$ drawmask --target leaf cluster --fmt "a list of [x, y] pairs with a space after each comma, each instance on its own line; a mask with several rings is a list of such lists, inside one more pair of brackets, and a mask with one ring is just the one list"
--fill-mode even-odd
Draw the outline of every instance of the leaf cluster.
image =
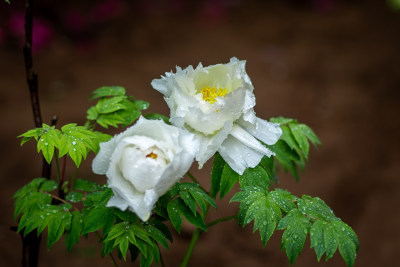
[[182, 216], [188, 221], [199, 229], [206, 230], [206, 226], [204, 221], [204, 217], [210, 205], [216, 208], [217, 206], [214, 200], [201, 188], [199, 184], [193, 183], [177, 183], [173, 188], [158, 201], [155, 211], [161, 217], [167, 220], [170, 220], [173, 226], [178, 233], [180, 233], [182, 222]]
[[91, 93], [91, 100], [97, 99], [98, 100], [96, 104], [88, 109], [87, 113], [88, 125], [98, 124], [105, 128], [112, 126], [118, 128], [118, 124], [124, 127], [133, 123], [141, 115], [141, 111], [146, 109], [150, 106], [148, 102], [140, 100], [136, 100], [131, 96], [126, 95], [126, 92], [124, 88], [120, 86], [102, 86]]
[[310, 127], [305, 124], [298, 123], [298, 121], [294, 119], [279, 117], [274, 118], [270, 118], [270, 122], [279, 123], [282, 130], [282, 135], [279, 141], [273, 145], [267, 147], [271, 149], [276, 155], [276, 159], [285, 171], [290, 171], [297, 181], [299, 177], [298, 171], [298, 167], [302, 170], [304, 170], [305, 165], [309, 152], [310, 142], [316, 147], [322, 143]]
[[319, 197], [312, 197], [304, 195], [300, 198], [293, 195], [289, 192], [281, 189], [269, 190], [270, 182], [270, 178], [262, 174], [259, 167], [247, 170], [239, 180], [241, 191], [235, 194], [230, 202], [239, 202], [238, 223], [243, 227], [253, 221], [254, 225], [253, 231], [258, 230], [264, 247], [265, 246], [275, 230], [284, 230], [282, 237], [281, 248], [285, 249], [291, 265], [293, 264], [297, 257], [302, 252], [307, 235], [310, 234], [311, 242], [311, 246], [315, 251], [319, 262], [323, 254], [326, 254], [326, 260], [330, 259], [334, 254], [338, 248], [341, 255], [348, 266], [353, 266], [354, 264], [356, 253], [359, 247], [359, 243], [356, 235], [350, 226], [340, 220], [326, 204]]
[[55, 126], [50, 126], [44, 123], [41, 128], [36, 128], [28, 131], [18, 136], [18, 137], [22, 138], [21, 145], [33, 139], [37, 142], [37, 151], [42, 153], [46, 161], [50, 164], [53, 158], [56, 147], [58, 150], [58, 159], [66, 155], [70, 157], [79, 168], [83, 158], [86, 159], [87, 154], [91, 151], [98, 152], [99, 148], [99, 143], [108, 140], [112, 137], [106, 134], [89, 130], [83, 126], [79, 126], [74, 123], [70, 123], [61, 127], [61, 130], [56, 129]]

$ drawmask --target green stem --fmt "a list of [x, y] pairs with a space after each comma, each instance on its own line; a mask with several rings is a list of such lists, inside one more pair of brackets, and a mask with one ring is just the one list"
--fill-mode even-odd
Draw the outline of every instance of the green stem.
[[231, 215], [233, 216], [222, 217], [224, 218], [217, 219], [207, 224], [206, 227], [207, 229], [213, 226], [222, 222], [227, 221], [234, 219], [238, 218], [237, 217], [236, 215]]
[[194, 232], [190, 241], [188, 248], [182, 261], [180, 267], [184, 267], [188, 266], [188, 263], [190, 259], [192, 253], [197, 242], [202, 231], [201, 229], [197, 228]]
[[61, 177], [60, 170], [58, 157], [56, 155], [54, 156], [56, 165], [57, 177], [57, 181], [60, 185], [60, 179]]

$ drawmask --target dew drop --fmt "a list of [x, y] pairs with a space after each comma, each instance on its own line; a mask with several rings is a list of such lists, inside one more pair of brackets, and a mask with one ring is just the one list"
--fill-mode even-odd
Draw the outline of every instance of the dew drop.
[[75, 147], [73, 150], [74, 151], [76, 151]]
[[130, 226], [128, 225], [127, 224], [126, 229], [129, 229]]
[[74, 141], [73, 140], [72, 145], [76, 145], [76, 142]]
[[48, 146], [48, 142], [47, 143], [46, 141], [45, 146]]

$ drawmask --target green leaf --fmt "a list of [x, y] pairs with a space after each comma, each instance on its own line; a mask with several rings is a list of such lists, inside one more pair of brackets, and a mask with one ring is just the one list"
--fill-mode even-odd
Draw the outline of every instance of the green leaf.
[[127, 107], [121, 102], [126, 99], [128, 98], [125, 96], [116, 96], [114, 97], [108, 98], [104, 98], [100, 99], [96, 105], [97, 112], [100, 114], [106, 114], [110, 113], [123, 109], [127, 109]]
[[332, 224], [328, 224], [325, 228], [324, 234], [324, 238], [326, 254], [326, 261], [330, 259], [333, 256], [337, 249], [338, 245], [338, 241], [336, 237], [336, 233], [335, 229]]
[[212, 167], [211, 176], [211, 185], [210, 196], [214, 198], [215, 198], [218, 193], [220, 189], [220, 187], [221, 179], [224, 167], [226, 163], [222, 157], [219, 153], [215, 153]]
[[310, 231], [311, 247], [312, 248], [314, 248], [315, 252], [316, 253], [318, 262], [319, 262], [322, 256], [325, 252], [325, 251], [324, 230], [326, 226], [326, 222], [320, 221], [316, 221], [313, 225]]
[[101, 186], [95, 182], [82, 179], [76, 179], [75, 184], [74, 182], [73, 189], [74, 191], [78, 191], [91, 192], [96, 191], [101, 189]]
[[239, 192], [232, 198], [230, 202], [240, 202], [238, 216], [238, 223], [243, 227], [249, 223], [254, 220], [254, 225], [253, 232], [259, 229], [260, 236], [264, 247], [268, 241], [273, 233], [276, 227], [276, 225], [280, 220], [282, 216], [279, 208], [272, 197], [264, 190], [260, 189], [256, 187], [251, 186], [249, 187], [243, 187], [241, 192]]
[[171, 222], [173, 226], [176, 230], [179, 234], [180, 232], [182, 223], [182, 219], [180, 213], [179, 214], [179, 209], [177, 201], [177, 199], [174, 199], [168, 204], [167, 209], [168, 215]]
[[180, 195], [185, 204], [189, 207], [193, 214], [195, 215], [197, 210], [196, 206], [196, 202], [192, 195], [187, 191], [180, 191]]
[[79, 202], [81, 202], [83, 199], [83, 194], [81, 192], [77, 192], [73, 191], [74, 192], [71, 192], [67, 194], [66, 194], [65, 198], [66, 200], [74, 203]]
[[243, 174], [239, 179], [239, 181], [241, 188], [248, 187], [255, 187], [264, 191], [264, 192], [268, 192], [268, 189], [270, 185], [270, 178], [268, 174], [262, 167], [258, 166], [254, 167], [256, 168], [247, 168]]
[[200, 188], [196, 187], [195, 188], [188, 189], [190, 193], [195, 200], [199, 206], [203, 213], [205, 213], [207, 209], [206, 203], [204, 202], [208, 202], [212, 207], [217, 208], [217, 205], [213, 199], [205, 192]]
[[148, 109], [149, 105], [150, 106], [149, 102], [141, 100], [136, 100], [132, 101], [136, 109], [140, 111], [143, 110]]
[[324, 201], [317, 197], [313, 198], [309, 196], [304, 195], [303, 194], [302, 199], [298, 199], [298, 207], [301, 212], [306, 215], [311, 217], [320, 219], [328, 221], [333, 220], [340, 220], [334, 214], [330, 207], [326, 205]]
[[278, 229], [281, 230], [285, 229], [282, 238], [281, 248], [286, 249], [286, 253], [289, 259], [290, 264], [292, 265], [302, 250], [308, 233], [311, 227], [310, 221], [306, 218], [296, 209], [292, 209], [278, 224]]
[[85, 234], [96, 231], [102, 228], [103, 228], [103, 233], [107, 233], [111, 227], [115, 220], [115, 215], [112, 210], [112, 208], [102, 207], [92, 209], [85, 217], [84, 220], [84, 225], [82, 233]]
[[40, 191], [44, 191], [49, 192], [54, 190], [57, 189], [58, 185], [55, 181], [51, 180], [47, 180], [45, 181], [40, 185], [39, 189]]
[[296, 140], [291, 130], [288, 126], [282, 125], [280, 127], [282, 130], [282, 135], [280, 139], [286, 142], [291, 149], [295, 150], [300, 148], [297, 141]]
[[59, 148], [59, 158], [67, 154], [69, 155], [78, 168], [82, 160], [82, 158], [86, 159], [86, 156], [89, 150], [95, 151], [97, 149], [97, 145], [94, 139], [96, 139], [96, 135], [82, 126], [78, 126], [74, 123], [63, 125], [62, 130], [63, 134], [62, 134], [58, 148]]
[[155, 241], [159, 243], [167, 249], [169, 249], [168, 241], [167, 240], [164, 234], [159, 230], [155, 227], [151, 225], [145, 225], [145, 228], [150, 237], [154, 239]]
[[297, 124], [297, 120], [292, 119], [290, 118], [278, 117], [274, 117], [269, 119], [270, 121], [270, 122], [282, 124], [287, 124], [292, 122], [296, 122]]
[[144, 115], [144, 116], [146, 119], [157, 120], [163, 120], [165, 123], [170, 124], [169, 119], [169, 117], [161, 114], [155, 113], [149, 113]]
[[33, 179], [30, 183], [29, 183], [18, 190], [13, 196], [13, 198], [20, 198], [30, 192], [35, 191], [39, 188], [42, 183], [48, 179], [41, 177]]
[[321, 142], [317, 136], [311, 128], [304, 124], [298, 124], [297, 126], [298, 130], [302, 132], [314, 146], [322, 145], [321, 144]]
[[123, 87], [119, 86], [105, 86], [101, 87], [92, 92], [91, 100], [95, 99], [96, 98], [111, 96], [124, 96], [125, 94], [125, 90]]
[[307, 138], [304, 134], [302, 130], [296, 122], [296, 124], [292, 123], [289, 123], [289, 126], [293, 135], [305, 157], [306, 158], [308, 157], [309, 149], [309, 144]]
[[277, 140], [279, 141], [275, 144], [269, 147], [272, 151], [276, 153], [276, 158], [282, 166], [285, 171], [290, 171], [295, 178], [297, 181], [298, 179], [298, 172], [296, 167], [295, 162], [300, 160], [300, 158], [296, 151], [291, 149], [284, 141], [280, 140]]
[[79, 243], [80, 236], [83, 224], [82, 216], [81, 215], [79, 211], [74, 211], [73, 213], [72, 211], [71, 225], [70, 229], [66, 234], [66, 242], [67, 250], [71, 252], [73, 245]]
[[294, 202], [298, 198], [294, 196], [289, 192], [278, 188], [269, 193], [269, 197], [278, 205], [280, 209], [287, 213], [293, 209], [297, 208]]
[[85, 117], [89, 120], [96, 120], [98, 118], [99, 114], [97, 110], [96, 106], [94, 106], [90, 107], [87, 111], [87, 117]]
[[272, 181], [276, 183], [277, 183], [277, 180], [275, 172], [274, 158], [272, 157], [270, 157], [264, 156], [261, 160], [258, 166], [262, 167], [268, 174], [272, 183]]
[[53, 127], [46, 128], [44, 134], [40, 136], [40, 138], [37, 143], [37, 149], [38, 153], [42, 152], [43, 155], [48, 164], [50, 164], [52, 160], [54, 153], [54, 149], [59, 146], [59, 141], [60, 143], [59, 137], [60, 133], [58, 129], [54, 129], [54, 125]]
[[220, 199], [222, 199], [232, 188], [235, 184], [239, 178], [239, 174], [234, 171], [228, 164], [227, 164], [226, 163], [223, 169], [220, 184]]
[[51, 219], [49, 220], [48, 229], [47, 248], [50, 249], [54, 244], [62, 235], [64, 231], [65, 226], [65, 222], [63, 222], [63, 215], [61, 212], [57, 212], [53, 214]]

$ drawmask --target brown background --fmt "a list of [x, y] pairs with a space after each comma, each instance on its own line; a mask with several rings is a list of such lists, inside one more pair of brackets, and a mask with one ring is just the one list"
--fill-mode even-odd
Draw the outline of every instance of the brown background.
[[[137, 98], [151, 102], [150, 112], [168, 113], [168, 109], [160, 94], [151, 88], [150, 81], [177, 66], [197, 65], [199, 61], [205, 65], [228, 62], [232, 56], [247, 60], [247, 71], [255, 87], [257, 115], [262, 118], [281, 116], [293, 117], [311, 126], [319, 136], [323, 144], [318, 150], [312, 148], [308, 166], [297, 183], [288, 175], [281, 173], [279, 187], [288, 189], [299, 196], [303, 194], [321, 197], [335, 211], [336, 215], [352, 226], [359, 236], [361, 246], [355, 266], [394, 266], [400, 251], [400, 213], [399, 145], [400, 33], [400, 13], [389, 9], [384, 1], [333, 1], [332, 8], [320, 8], [311, 1], [260, 1], [220, 1], [220, 9], [214, 9], [210, 2], [193, 2], [179, 8], [183, 1], [155, 1], [148, 5], [145, 1], [125, 2], [121, 12], [109, 21], [77, 35], [66, 32], [57, 22], [65, 4], [42, 1], [37, 12], [51, 23], [55, 33], [52, 42], [34, 55], [34, 67], [39, 76], [40, 93], [43, 118], [48, 122], [53, 114], [59, 115], [59, 126], [71, 122], [83, 123], [86, 110], [90, 105], [86, 96], [101, 85], [120, 85]], [[33, 123], [25, 77], [23, 59], [17, 40], [6, 35], [0, 47], [0, 116], [2, 123], [0, 134], [0, 194], [2, 215], [0, 219], [0, 266], [19, 266], [21, 244], [19, 236], [8, 229], [15, 224], [12, 217], [13, 207], [12, 194], [32, 178], [40, 176], [41, 163], [32, 143], [21, 148], [16, 136], [33, 127]], [[241, 229], [232, 221], [211, 228], [201, 238], [192, 257], [191, 266], [290, 266], [284, 251], [280, 250], [281, 231], [276, 232], [264, 249], [257, 233], [252, 234], [252, 226]], [[99, 258], [100, 250], [95, 237], [89, 237], [68, 253], [63, 242], [59, 242], [48, 252], [43, 241], [39, 266], [112, 266], [108, 259]], [[181, 237], [176, 236], [169, 253], [163, 252], [167, 266], [177, 266], [190, 239], [191, 227], [185, 224]], [[307, 238], [305, 249], [293, 266], [346, 266], [337, 253], [331, 261], [318, 263]], [[227, 204], [231, 195], [219, 202], [219, 213], [211, 212], [210, 219], [237, 213], [237, 204]], [[0, 27], [6, 27], [8, 15], [21, 7], [22, 3], [13, 3], [10, 7], [0, 2]], [[96, 176], [90, 172], [91, 157], [82, 167], [79, 175], [104, 183], [106, 177]], [[197, 171], [197, 163], [192, 169], [208, 187], [211, 161], [201, 171]], [[94, 1], [79, 6], [78, 1], [72, 1], [65, 6], [87, 10]], [[120, 266], [129, 266], [121, 261]]]

